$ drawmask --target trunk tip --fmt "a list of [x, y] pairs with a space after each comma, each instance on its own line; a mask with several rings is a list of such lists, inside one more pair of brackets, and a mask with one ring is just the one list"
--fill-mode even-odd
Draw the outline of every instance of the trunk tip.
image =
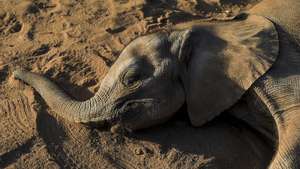
[[18, 68], [14, 71], [13, 72], [13, 77], [16, 79], [21, 79], [24, 75], [26, 72], [26, 71], [20, 68]]

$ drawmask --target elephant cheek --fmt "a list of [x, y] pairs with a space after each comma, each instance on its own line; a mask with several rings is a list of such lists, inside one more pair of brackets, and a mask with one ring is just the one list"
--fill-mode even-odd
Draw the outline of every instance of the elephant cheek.
[[128, 128], [132, 130], [135, 130], [150, 127], [158, 123], [156, 122], [161, 118], [163, 118], [163, 116], [160, 116], [159, 113], [158, 105], [157, 104], [149, 103], [143, 103], [145, 104], [140, 104], [136, 107], [130, 111], [129, 111], [122, 113], [121, 117], [120, 118], [120, 124], [126, 128]]

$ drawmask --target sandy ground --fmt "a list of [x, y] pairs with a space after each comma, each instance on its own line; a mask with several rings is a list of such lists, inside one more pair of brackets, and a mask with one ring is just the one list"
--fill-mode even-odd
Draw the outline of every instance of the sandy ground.
[[[84, 100], [90, 97], [96, 92], [103, 77], [120, 52], [130, 41], [139, 36], [159, 29], [171, 27], [175, 24], [193, 20], [218, 18], [223, 19], [229, 18], [240, 11], [251, 7], [256, 1], [220, 0], [201, 0], [188, 1], [172, 0], [150, 0], [146, 1], [138, 0], [92, 0], [88, 1], [78, 0], [35, 0], [31, 1], [19, 0], [0, 0], [0, 168], [168, 168], [262, 168], [271, 156], [271, 152], [266, 154], [260, 152], [268, 147], [248, 130], [233, 124], [230, 119], [222, 117], [201, 128], [192, 128], [183, 108], [174, 119], [163, 125], [149, 129], [127, 134], [112, 134], [109, 129], [99, 129], [79, 124], [71, 123], [62, 119], [49, 109], [39, 95], [30, 87], [12, 78], [10, 73], [17, 67], [23, 67], [29, 70], [43, 74], [54, 81], [73, 97], [79, 100]], [[254, 145], [261, 149], [253, 149]]]

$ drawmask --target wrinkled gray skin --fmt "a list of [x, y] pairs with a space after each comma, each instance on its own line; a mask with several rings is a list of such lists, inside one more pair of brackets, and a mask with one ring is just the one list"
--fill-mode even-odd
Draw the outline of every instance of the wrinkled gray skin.
[[[228, 90], [234, 93], [232, 98], [223, 99], [225, 105], [207, 106], [221, 108], [211, 111], [206, 108], [194, 106], [201, 103], [194, 103], [196, 99], [188, 93], [198, 93], [202, 90], [191, 91], [193, 81], [189, 80], [189, 69], [191, 58], [182, 55], [187, 54], [195, 56], [195, 51], [191, 52], [189, 48], [182, 49], [183, 42], [187, 41], [196, 44], [195, 40], [186, 39], [185, 35], [202, 29], [197, 29], [178, 31], [171, 33], [158, 33], [138, 38], [129, 44], [123, 51], [111, 68], [101, 84], [99, 91], [90, 99], [84, 102], [74, 101], [49, 80], [37, 74], [19, 70], [14, 71], [15, 77], [24, 81], [35, 88], [46, 101], [48, 105], [60, 115], [70, 121], [86, 123], [95, 122], [101, 123], [105, 122], [111, 124], [119, 123], [123, 126], [132, 130], [144, 128], [167, 121], [181, 106], [184, 102], [188, 102], [188, 109], [192, 124], [200, 126], [234, 104], [232, 108], [225, 112], [231, 114], [247, 123], [264, 136], [273, 140], [277, 143], [277, 150], [269, 167], [271, 169], [293, 169], [300, 168], [300, 131], [300, 114], [298, 106], [300, 102], [300, 49], [297, 41], [300, 41], [300, 2], [296, 0], [265, 0], [252, 9], [249, 13], [267, 17], [275, 23], [279, 39], [279, 53], [276, 53], [276, 43], [271, 42], [274, 35], [270, 35], [271, 41], [264, 39], [263, 43], [271, 43], [264, 53], [269, 57], [266, 61], [262, 60], [262, 67], [257, 69], [259, 73], [250, 78], [246, 82], [236, 86], [239, 90], [234, 88], [222, 89], [221, 93]], [[274, 121], [264, 121], [264, 117], [271, 116]], [[210, 89], [209, 94], [214, 92], [214, 87], [208, 87], [204, 90]], [[196, 56], [202, 56], [201, 51], [196, 50]], [[204, 95], [202, 102], [210, 98]], [[279, 135], [274, 139], [274, 131]], [[221, 83], [225, 81], [218, 82], [216, 77], [216, 83]], [[255, 113], [260, 115], [250, 115]], [[199, 113], [195, 113], [198, 109]]]

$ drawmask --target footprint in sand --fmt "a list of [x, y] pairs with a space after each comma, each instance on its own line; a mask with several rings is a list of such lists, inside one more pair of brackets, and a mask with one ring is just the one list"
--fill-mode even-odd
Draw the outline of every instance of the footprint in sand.
[[0, 101], [0, 131], [1, 135], [0, 136], [0, 150], [0, 156], [17, 147], [25, 143], [28, 139], [32, 138], [35, 132], [35, 124], [36, 114], [31, 106], [32, 104], [31, 100], [26, 97], [22, 95], [19, 95], [13, 98], [15, 99], [5, 100]]
[[4, 36], [4, 37], [14, 33], [20, 32], [22, 28], [23, 25], [22, 24], [17, 18], [14, 14], [6, 12], [1, 12], [0, 15], [0, 35]]

